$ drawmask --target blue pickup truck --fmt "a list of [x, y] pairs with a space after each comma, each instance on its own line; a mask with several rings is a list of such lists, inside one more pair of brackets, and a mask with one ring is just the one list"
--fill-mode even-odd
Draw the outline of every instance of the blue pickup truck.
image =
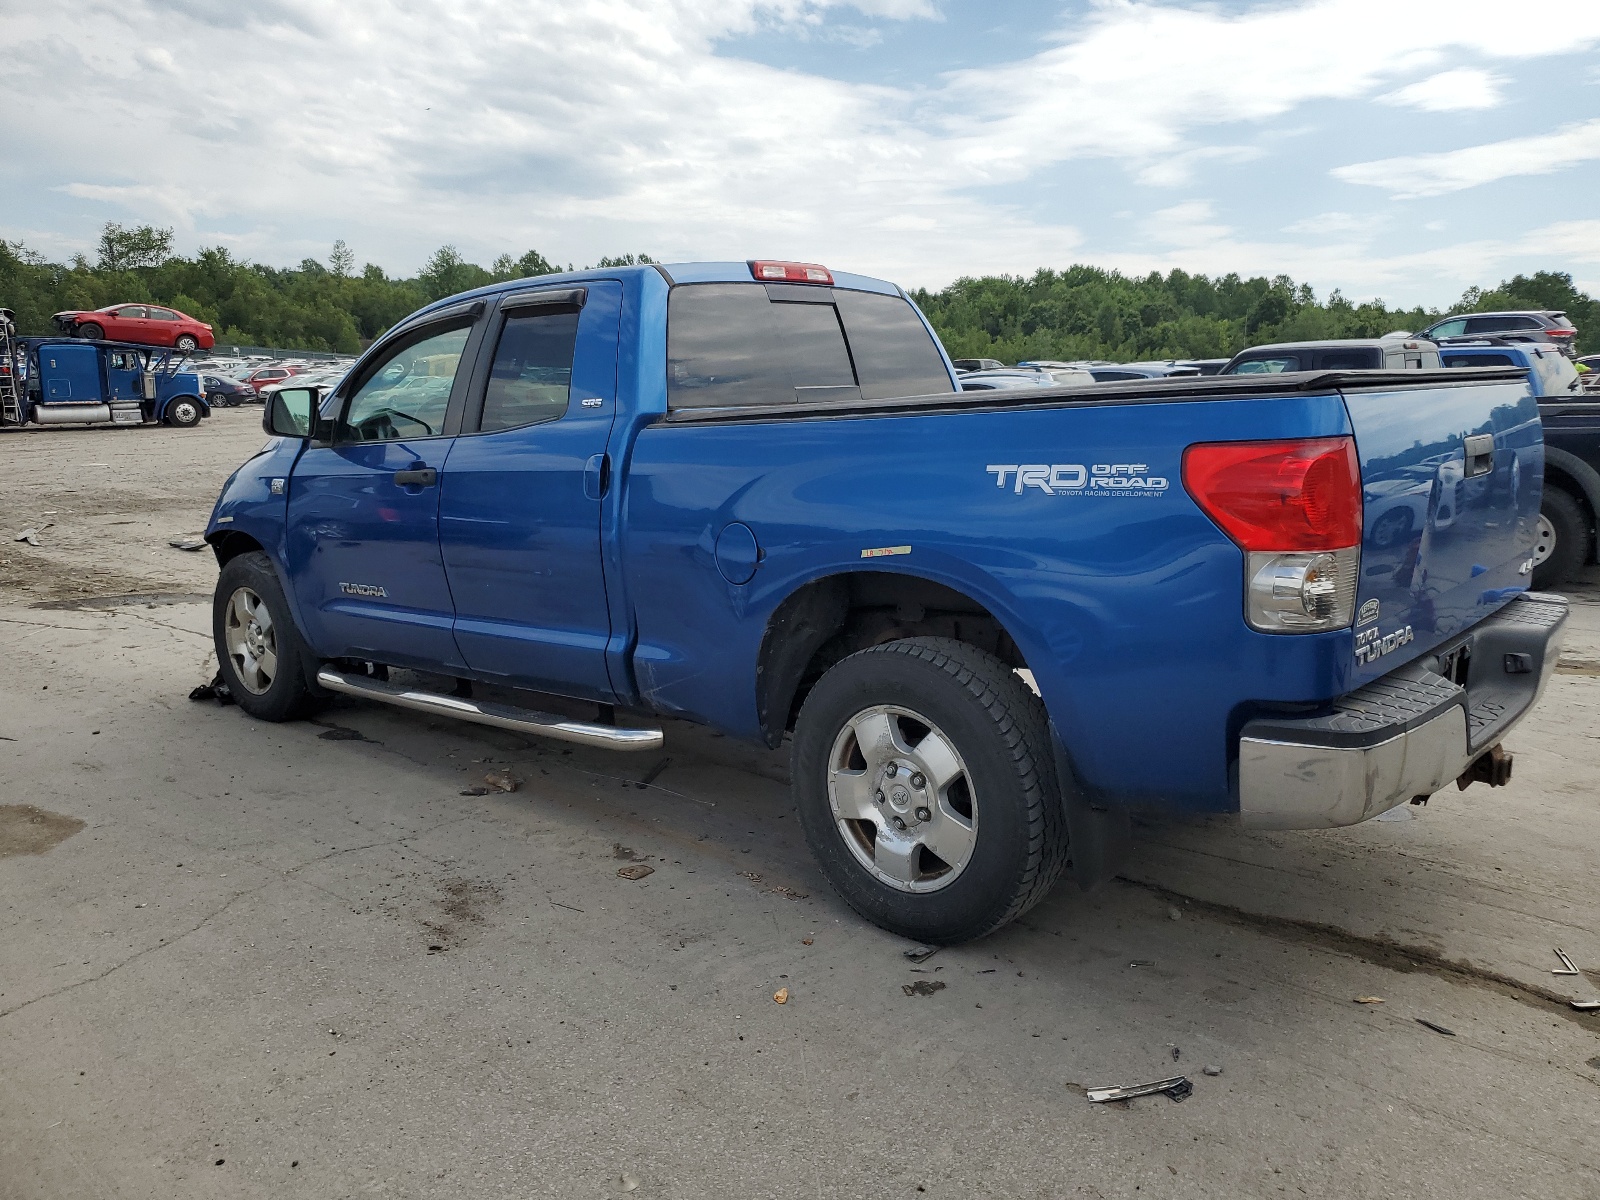
[[[223, 683], [252, 717], [290, 720], [333, 692], [621, 751], [661, 746], [661, 717], [690, 720], [775, 748], [792, 737], [792, 790], [809, 842], [830, 882], [867, 918], [907, 936], [946, 943], [987, 934], [1040, 900], [1068, 866], [1085, 887], [1107, 873], [1133, 813], [1235, 819], [1266, 828], [1320, 828], [1355, 823], [1456, 782], [1505, 783], [1511, 768], [1500, 739], [1528, 711], [1555, 664], [1566, 602], [1527, 593], [1543, 463], [1538, 413], [1523, 370], [1310, 372], [966, 392], [922, 314], [894, 284], [806, 264], [760, 261], [573, 272], [490, 287], [433, 304], [388, 331], [328, 396], [287, 387], [263, 411], [270, 442], [227, 481], [206, 532], [220, 564], [213, 625]], [[1422, 520], [1366, 537], [1368, 514], [1411, 504]], [[1429, 518], [1444, 466], [1459, 483], [1448, 520]]]

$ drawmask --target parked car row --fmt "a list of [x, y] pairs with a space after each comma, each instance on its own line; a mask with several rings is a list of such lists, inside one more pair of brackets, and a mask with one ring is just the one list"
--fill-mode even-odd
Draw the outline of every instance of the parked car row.
[[321, 386], [336, 383], [348, 370], [353, 360], [313, 363], [296, 360], [262, 362], [250, 361], [233, 365], [205, 362], [195, 365], [202, 372], [208, 403], [222, 407], [261, 402], [274, 390], [291, 382], [304, 386]]

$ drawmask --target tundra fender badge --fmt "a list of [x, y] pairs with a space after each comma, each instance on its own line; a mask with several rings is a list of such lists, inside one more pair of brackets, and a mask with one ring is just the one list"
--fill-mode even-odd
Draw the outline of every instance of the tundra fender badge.
[[1359, 607], [1356, 623], [1357, 627], [1372, 623], [1379, 619], [1380, 611], [1380, 601], [1376, 598], [1369, 598]]
[[386, 589], [378, 585], [342, 582], [338, 585], [342, 593], [353, 596], [369, 598], [386, 598], [387, 594]]

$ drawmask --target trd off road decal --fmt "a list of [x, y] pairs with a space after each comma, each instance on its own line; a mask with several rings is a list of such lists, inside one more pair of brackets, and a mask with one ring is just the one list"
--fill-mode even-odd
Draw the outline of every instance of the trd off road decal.
[[990, 464], [984, 469], [995, 476], [997, 488], [1004, 489], [1010, 487], [1014, 494], [1021, 495], [1030, 487], [1049, 495], [1125, 497], [1153, 497], [1163, 495], [1170, 483], [1167, 477], [1148, 473], [1148, 463], [1122, 463], [1113, 464]]

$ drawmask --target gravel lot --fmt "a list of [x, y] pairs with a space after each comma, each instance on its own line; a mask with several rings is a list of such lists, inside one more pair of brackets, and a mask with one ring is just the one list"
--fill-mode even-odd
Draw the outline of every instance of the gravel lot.
[[[1249, 835], [1224, 829], [1144, 829], [1124, 877], [1090, 896], [1066, 886], [1001, 935], [911, 964], [900, 941], [854, 918], [812, 869], [786, 796], [786, 758], [674, 725], [662, 756], [605, 755], [347, 701], [306, 723], [269, 727], [186, 695], [211, 675], [208, 598], [215, 562], [167, 544], [202, 527], [221, 482], [263, 437], [255, 408], [221, 411], [199, 427], [0, 433], [0, 1043], [0, 1200], [100, 1197], [1131, 1197], [1595, 1197], [1600, 1183], [1600, 1016], [1572, 1012], [1568, 997], [1600, 994], [1599, 804], [1600, 586], [1582, 586], [1563, 666], [1538, 712], [1511, 739], [1518, 775], [1509, 789], [1474, 788], [1348, 831]], [[1083, 1089], [1184, 1073], [1193, 1097], [1091, 1106]], [[527, 781], [513, 794], [460, 794], [502, 767]], [[1553, 977], [1558, 945], [1587, 972]], [[48, 521], [36, 549], [10, 539]]]

